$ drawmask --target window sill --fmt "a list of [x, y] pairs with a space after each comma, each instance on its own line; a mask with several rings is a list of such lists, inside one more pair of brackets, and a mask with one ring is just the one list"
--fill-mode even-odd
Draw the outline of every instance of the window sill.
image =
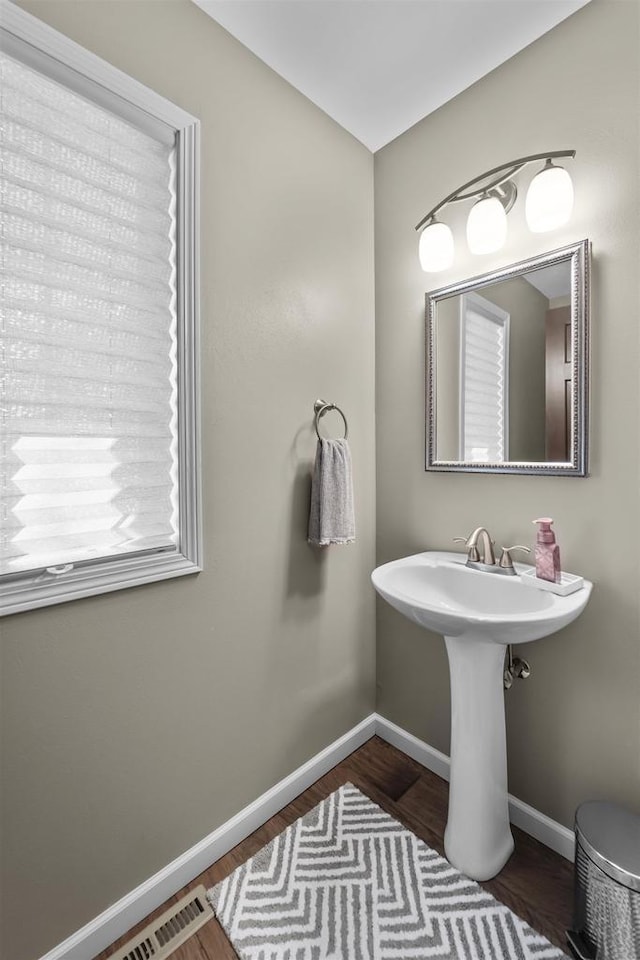
[[33, 577], [17, 578], [0, 585], [0, 617], [153, 582], [200, 572], [203, 567], [180, 553], [163, 554], [157, 555], [119, 559], [89, 566], [79, 567], [60, 575], [40, 573]]

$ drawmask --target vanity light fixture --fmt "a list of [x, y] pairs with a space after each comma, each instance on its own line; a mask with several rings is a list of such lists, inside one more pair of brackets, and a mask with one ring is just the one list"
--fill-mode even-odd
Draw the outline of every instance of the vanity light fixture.
[[530, 230], [535, 233], [547, 232], [565, 224], [569, 219], [572, 211], [574, 195], [571, 177], [564, 168], [553, 164], [551, 160], [547, 160], [545, 167], [532, 179], [527, 192], [525, 206], [525, 216]]
[[468, 245], [471, 252], [478, 255], [490, 253], [501, 249], [507, 237], [507, 215], [517, 198], [517, 188], [513, 178], [527, 165], [543, 160], [544, 166], [530, 183], [526, 196], [525, 215], [530, 230], [535, 233], [544, 232], [558, 228], [568, 221], [573, 207], [573, 187], [570, 175], [564, 168], [553, 163], [554, 158], [575, 158], [575, 149], [536, 154], [514, 160], [489, 170], [462, 185], [437, 204], [414, 228], [420, 232], [419, 257], [424, 272], [437, 272], [447, 269], [453, 263], [454, 245], [453, 234], [447, 225], [436, 219], [436, 214], [449, 204], [472, 199], [476, 201], [469, 212], [466, 232]]
[[493, 252], [501, 249], [505, 242], [507, 233], [507, 217], [505, 209], [498, 197], [487, 194], [479, 199], [472, 207], [468, 215], [466, 231], [469, 249], [474, 254], [479, 255]]
[[[427, 228], [420, 233], [419, 246], [419, 255], [423, 268], [435, 272], [447, 269], [452, 265], [454, 257], [454, 241], [452, 231], [448, 225], [438, 221], [432, 220]], [[429, 268], [425, 267], [424, 263], [429, 264]]]

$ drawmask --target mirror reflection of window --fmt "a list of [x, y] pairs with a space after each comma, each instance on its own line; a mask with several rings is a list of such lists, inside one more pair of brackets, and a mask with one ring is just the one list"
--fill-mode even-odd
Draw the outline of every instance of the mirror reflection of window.
[[461, 351], [460, 400], [460, 460], [475, 462], [503, 462], [509, 459], [508, 442], [508, 423], [509, 313], [479, 294], [469, 293], [460, 297]]
[[458, 282], [427, 294], [427, 374], [426, 469], [447, 470], [586, 475], [589, 311], [589, 240], [487, 274]]

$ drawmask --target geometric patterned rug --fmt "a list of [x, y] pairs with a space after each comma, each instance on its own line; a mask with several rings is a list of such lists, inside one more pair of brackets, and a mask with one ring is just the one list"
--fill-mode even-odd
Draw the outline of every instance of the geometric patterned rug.
[[352, 785], [346, 784], [289, 827], [208, 893], [218, 919], [241, 960], [424, 960], [562, 960], [567, 956], [477, 884], [465, 876]]

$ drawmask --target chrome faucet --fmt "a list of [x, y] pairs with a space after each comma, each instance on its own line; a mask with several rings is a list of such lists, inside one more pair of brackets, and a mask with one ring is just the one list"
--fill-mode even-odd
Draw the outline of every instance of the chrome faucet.
[[[474, 569], [506, 575], [516, 575], [511, 555], [511, 550], [520, 549], [530, 553], [529, 547], [518, 545], [502, 548], [500, 560], [496, 560], [493, 547], [495, 543], [485, 527], [477, 527], [470, 536], [466, 538], [458, 537], [454, 538], [454, 542], [464, 542], [468, 552], [466, 565]], [[480, 543], [481, 550], [477, 549]]]

